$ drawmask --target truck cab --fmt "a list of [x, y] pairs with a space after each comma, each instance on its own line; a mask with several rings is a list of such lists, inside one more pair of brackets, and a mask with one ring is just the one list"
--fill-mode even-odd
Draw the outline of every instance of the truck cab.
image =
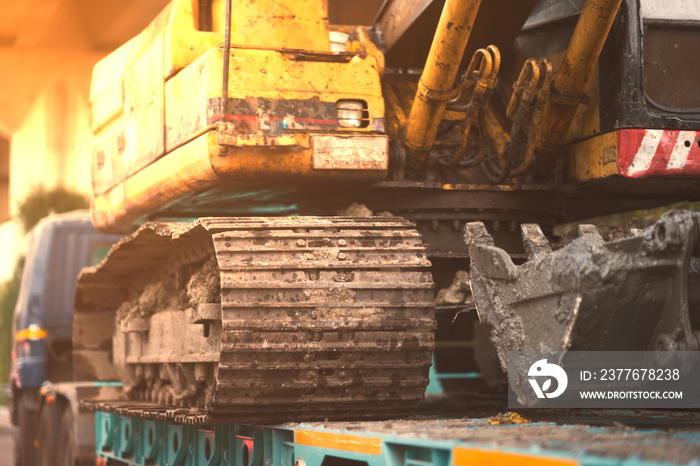
[[35, 464], [36, 419], [39, 389], [45, 381], [60, 382], [72, 380], [73, 375], [72, 362], [73, 304], [75, 285], [82, 267], [99, 263], [105, 257], [111, 246], [120, 237], [99, 233], [93, 228], [88, 211], [75, 211], [67, 213], [49, 216], [38, 224], [29, 234], [29, 246], [18, 299], [14, 313], [12, 363], [10, 378], [12, 393], [12, 422], [19, 427], [16, 454], [20, 464]]

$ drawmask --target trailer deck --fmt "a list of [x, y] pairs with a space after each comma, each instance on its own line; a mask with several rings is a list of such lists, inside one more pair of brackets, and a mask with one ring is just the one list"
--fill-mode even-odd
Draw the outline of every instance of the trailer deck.
[[519, 413], [506, 412], [503, 396], [497, 395], [470, 394], [462, 396], [428, 396], [418, 413], [410, 418], [385, 421], [290, 423], [273, 426], [250, 426], [234, 424], [195, 425], [196, 413], [187, 409], [175, 410], [146, 403], [83, 403], [85, 407], [96, 411], [96, 446], [98, 458], [113, 459], [130, 465], [153, 464], [163, 465], [312, 466], [462, 466], [478, 464], [623, 465], [699, 464], [700, 459], [700, 411], [627, 410], [524, 410]]

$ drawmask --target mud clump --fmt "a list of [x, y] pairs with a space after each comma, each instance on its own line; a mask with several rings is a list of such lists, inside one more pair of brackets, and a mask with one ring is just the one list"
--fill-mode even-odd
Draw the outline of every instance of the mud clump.
[[450, 287], [439, 290], [434, 301], [436, 306], [445, 305], [453, 305], [469, 303], [473, 302], [473, 298], [470, 287], [470, 278], [468, 272], [461, 270], [456, 272]]
[[138, 315], [137, 305], [135, 301], [124, 301], [119, 307], [116, 312], [117, 317], [117, 321], [121, 322], [129, 317]]
[[157, 312], [168, 309], [179, 309], [182, 296], [175, 290], [174, 278], [170, 277], [159, 282], [148, 284], [138, 297], [122, 303], [117, 312], [117, 317], [118, 321], [128, 320], [136, 317], [145, 318]]
[[215, 258], [211, 258], [205, 264], [193, 274], [186, 288], [187, 295], [189, 306], [195, 308], [198, 304], [215, 303], [220, 303], [220, 271]]
[[373, 216], [373, 212], [366, 205], [358, 203], [354, 203], [349, 206], [336, 212], [340, 216], [351, 217], [369, 217]]
[[336, 212], [336, 215], [340, 216], [349, 217], [373, 217], [371, 216], [380, 217], [391, 218], [398, 217], [389, 211], [374, 212], [370, 209], [364, 204], [354, 203], [349, 206]]

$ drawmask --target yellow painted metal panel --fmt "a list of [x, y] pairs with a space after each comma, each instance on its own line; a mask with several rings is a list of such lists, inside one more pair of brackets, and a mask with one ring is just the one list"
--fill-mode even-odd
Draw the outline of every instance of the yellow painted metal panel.
[[93, 131], [97, 131], [115, 118], [122, 114], [124, 105], [123, 85], [123, 81], [120, 77], [108, 87], [98, 96], [92, 102], [90, 116], [91, 122], [91, 127]]
[[[291, 1], [267, 0], [235, 2], [234, 12], [232, 16], [231, 43], [237, 45], [322, 51], [330, 51], [330, 45], [326, 1], [322, 0], [295, 0]], [[212, 8], [213, 12], [213, 30], [223, 32], [225, 19], [225, 0], [214, 0]]]
[[585, 93], [589, 101], [586, 105], [579, 105], [573, 118], [565, 139], [564, 144], [568, 144], [572, 142], [579, 141], [600, 134], [600, 112], [599, 67], [597, 61], [593, 68], [591, 79], [588, 82]]
[[[303, 185], [304, 176], [370, 182], [386, 177], [386, 137], [374, 135], [377, 140], [340, 139], [324, 149], [324, 162], [314, 169], [312, 132], [331, 135], [373, 133], [383, 129], [384, 107], [380, 83], [383, 57], [378, 49], [341, 56], [328, 53], [328, 34], [325, 1], [302, 0], [284, 8], [271, 1], [245, 2], [244, 8], [251, 11], [247, 20], [238, 10], [236, 21], [256, 21], [245, 31], [255, 48], [234, 43], [231, 53], [228, 97], [244, 115], [232, 114], [225, 124], [219, 124], [219, 101], [221, 90], [223, 51], [216, 47], [221, 41], [222, 33], [197, 31], [193, 0], [174, 0], [153, 23], [126, 47], [97, 64], [93, 84], [94, 106], [98, 109], [93, 154], [93, 203], [95, 223], [103, 230], [116, 231], [128, 229], [133, 221], [180, 199], [221, 185], [221, 178], [245, 182], [247, 176], [275, 183], [269, 176], [280, 175]], [[371, 124], [361, 128], [340, 128], [336, 126], [335, 103], [343, 99], [366, 101]], [[344, 165], [332, 158], [353, 152], [348, 142], [356, 142], [375, 149], [371, 159], [356, 157]], [[290, 102], [289, 114], [277, 109], [271, 129], [264, 109], [268, 105], [284, 108], [283, 102]], [[305, 54], [288, 50], [291, 45], [322, 53], [309, 59]], [[275, 19], [269, 15], [280, 8], [290, 11]], [[304, 106], [306, 114], [298, 115], [295, 105]], [[270, 25], [288, 29], [269, 31]], [[293, 42], [276, 42], [298, 36]], [[236, 128], [239, 118], [248, 122]], [[284, 45], [284, 50], [269, 48]]]
[[[356, 167], [347, 165], [342, 168], [314, 168], [313, 134], [296, 134], [296, 144], [272, 148], [268, 146], [228, 147], [226, 151], [220, 153], [216, 131], [210, 131], [187, 143], [136, 173], [105, 192], [94, 194], [91, 209], [95, 226], [102, 231], [119, 232], [128, 231], [140, 217], [155, 212], [176, 201], [218, 187], [234, 186], [238, 189], [245, 189], [245, 183], [267, 182], [271, 188], [282, 179], [293, 182], [298, 186], [307, 186], [313, 179], [336, 180], [348, 183], [368, 183], [383, 179], [386, 175], [388, 160], [386, 152], [381, 157], [383, 163], [377, 164], [375, 160], [368, 166], [358, 159]], [[377, 147], [387, 148], [386, 135], [367, 135], [363, 137], [378, 140]], [[342, 139], [344, 135], [336, 135]]]
[[186, 68], [165, 83], [165, 106], [166, 110], [165, 119], [165, 135], [166, 151], [169, 152], [189, 140], [198, 136], [209, 127], [207, 120], [207, 102], [209, 98], [218, 97], [216, 90], [221, 88], [220, 81], [217, 86], [216, 80], [211, 74], [211, 60], [216, 60], [217, 54], [212, 50], [196, 60], [194, 64]]
[[93, 148], [93, 190], [99, 193], [103, 192], [160, 157], [164, 152], [164, 130], [163, 49], [163, 34], [172, 8], [166, 8], [141, 34], [99, 62], [94, 68], [91, 87], [92, 128], [96, 139]]
[[[328, 31], [326, 2], [321, 0], [296, 0], [292, 2], [282, 2], [271, 0], [258, 0], [254, 2], [238, 2], [235, 6], [235, 13], [232, 18], [231, 44], [236, 45], [263, 47], [329, 51], [330, 46]], [[217, 46], [223, 42], [224, 18], [224, 0], [214, 0], [212, 7], [213, 31], [199, 31], [195, 26], [198, 12], [194, 10], [195, 3], [190, 0], [174, 0], [168, 26], [165, 32], [164, 45], [165, 56], [164, 77], [169, 78], [193, 62], [206, 51]]]
[[569, 165], [568, 176], [573, 183], [581, 183], [616, 175], [617, 175], [617, 132], [609, 132], [580, 142], [570, 147], [571, 154], [568, 160]]
[[[335, 103], [342, 99], [361, 99], [367, 102], [371, 120], [383, 118], [385, 109], [375, 59], [371, 56], [356, 56], [347, 63], [337, 63], [294, 60], [288, 53], [274, 50], [232, 49], [228, 97], [235, 99], [251, 99], [260, 98], [280, 100], [303, 100]], [[165, 86], [166, 112], [166, 150], [169, 151], [198, 135], [210, 127], [207, 111], [207, 100], [220, 97], [223, 56], [220, 50], [212, 49], [168, 81]], [[261, 134], [256, 138], [252, 135], [238, 136], [237, 140], [228, 140], [227, 144], [242, 145], [264, 145], [266, 138]], [[373, 131], [373, 126], [360, 129], [351, 129], [338, 128], [339, 131], [364, 132]], [[285, 144], [284, 139], [295, 139], [292, 134], [275, 139], [275, 144]]]
[[190, 0], [174, 0], [171, 5], [172, 11], [164, 34], [164, 53], [165, 61], [163, 69], [163, 77], [167, 79], [190, 64], [208, 50], [215, 47], [223, 42], [223, 32], [198, 31], [195, 26], [195, 14], [193, 10], [194, 1]]
[[[346, 136], [338, 134], [333, 136], [321, 135], [297, 134], [295, 145], [255, 146], [229, 146], [227, 152], [221, 155], [216, 147], [216, 133], [210, 133], [212, 165], [215, 172], [228, 180], [245, 181], [251, 179], [268, 179], [271, 184], [273, 179], [281, 177], [305, 179], [304, 185], [317, 178], [352, 180], [367, 183], [384, 179], [388, 167], [388, 138], [382, 135]], [[342, 157], [353, 151], [371, 147], [372, 153], [367, 156], [369, 160], [357, 156], [343, 164], [329, 161], [328, 146], [327, 139], [335, 139], [337, 150], [335, 157]], [[326, 147], [315, 149], [313, 142], [315, 137], [326, 138]], [[315, 166], [314, 157], [316, 150], [320, 150], [320, 165]], [[351, 147], [343, 147], [342, 140], [347, 140]], [[356, 140], [361, 138], [365, 139], [361, 144]]]
[[[384, 110], [378, 73], [375, 67], [375, 59], [359, 55], [354, 56], [348, 63], [337, 63], [297, 60], [293, 54], [275, 51], [233, 48], [231, 54], [231, 74], [229, 84], [229, 98], [246, 92], [257, 91], [257, 96], [262, 97], [290, 99], [318, 96], [321, 101], [334, 101], [340, 98], [359, 98], [372, 99], [370, 111], [376, 116], [383, 116]], [[219, 67], [214, 73], [221, 71], [221, 61]]]
[[[133, 38], [108, 55], [108, 56], [97, 62], [93, 68], [90, 92], [90, 100], [93, 105], [104, 105], [99, 102], [102, 95], [114, 86], [123, 86], [122, 78], [124, 69], [126, 68], [133, 47], [138, 38]], [[93, 108], [91, 118], [91, 124], [95, 131], [100, 125], [95, 120], [96, 114]], [[98, 114], [103, 112], [97, 111]]]
[[93, 196], [91, 208], [93, 223], [100, 231], [125, 231], [141, 216], [154, 211], [175, 200], [204, 191], [214, 186], [219, 179], [213, 171], [209, 161], [209, 149], [207, 135], [204, 135], [152, 164], [105, 192]]
[[124, 156], [120, 159], [126, 166], [129, 174], [134, 173], [158, 158], [164, 153], [164, 88], [162, 79], [163, 55], [162, 37], [158, 36], [148, 47], [125, 71], [124, 76], [126, 116], [125, 129], [125, 147]]

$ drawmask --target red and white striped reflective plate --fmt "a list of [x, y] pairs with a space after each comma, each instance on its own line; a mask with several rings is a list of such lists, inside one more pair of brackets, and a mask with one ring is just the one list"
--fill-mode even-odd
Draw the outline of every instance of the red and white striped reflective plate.
[[623, 176], [633, 178], [639, 178], [659, 176], [700, 175], [700, 131], [626, 129], [618, 131], [618, 173]]

